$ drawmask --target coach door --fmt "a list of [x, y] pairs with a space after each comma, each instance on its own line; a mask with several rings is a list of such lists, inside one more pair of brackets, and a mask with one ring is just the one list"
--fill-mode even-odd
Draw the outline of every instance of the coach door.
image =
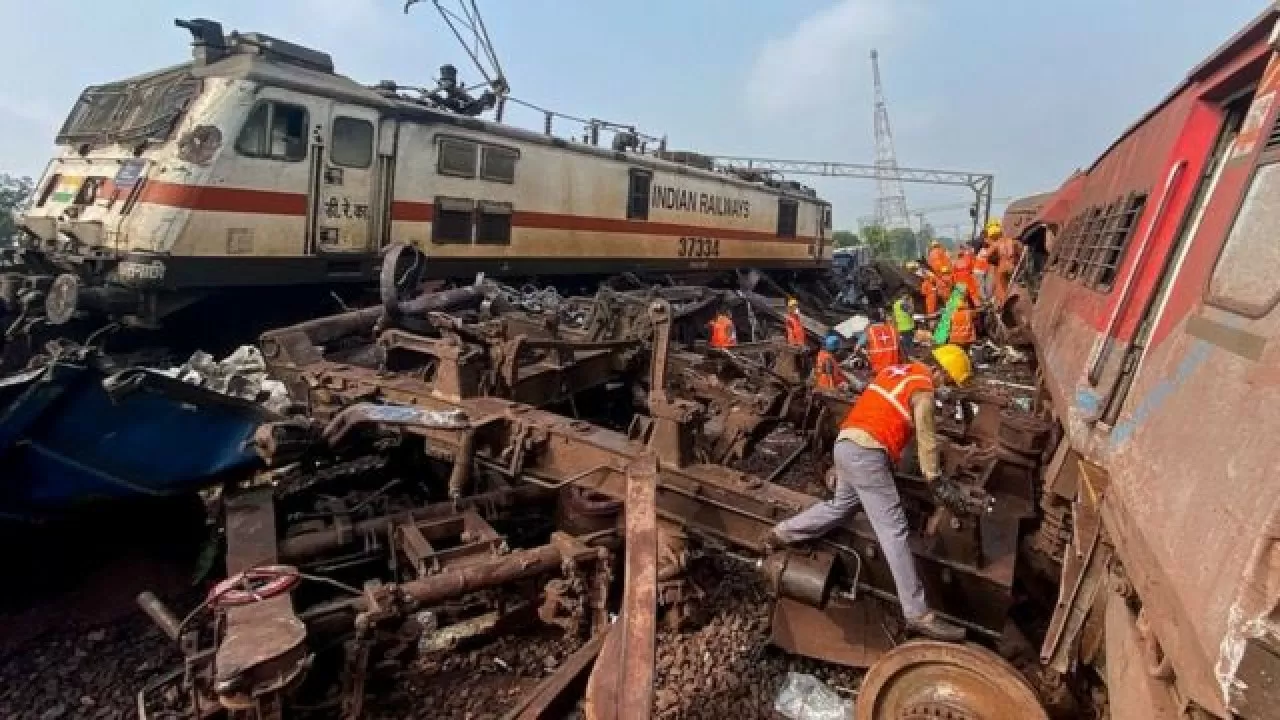
[[832, 222], [832, 215], [831, 206], [827, 205], [819, 205], [816, 209], [817, 213], [816, 224], [817, 230], [815, 234], [815, 239], [811, 246], [811, 254], [816, 259], [822, 259], [828, 243], [828, 236]]
[[330, 118], [327, 150], [324, 154], [320, 179], [318, 204], [316, 208], [317, 250], [322, 253], [369, 253], [375, 250], [378, 178], [378, 130], [380, 118], [376, 110], [359, 106], [334, 103]]

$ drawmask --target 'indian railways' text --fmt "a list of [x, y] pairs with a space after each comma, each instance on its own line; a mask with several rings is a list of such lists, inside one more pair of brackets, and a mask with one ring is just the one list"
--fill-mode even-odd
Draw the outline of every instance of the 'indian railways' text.
[[749, 218], [749, 200], [729, 197], [677, 188], [654, 185], [651, 192], [651, 207], [726, 217]]

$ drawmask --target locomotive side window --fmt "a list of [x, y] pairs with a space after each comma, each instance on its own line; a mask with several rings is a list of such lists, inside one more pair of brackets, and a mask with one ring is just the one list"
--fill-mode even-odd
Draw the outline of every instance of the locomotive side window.
[[438, 174], [469, 178], [477, 177], [477, 143], [454, 138], [439, 138]]
[[648, 220], [652, 174], [648, 171], [633, 169], [629, 171], [629, 180], [627, 214], [627, 219], [638, 220]]
[[517, 151], [503, 147], [486, 145], [481, 148], [481, 156], [480, 175], [482, 179], [507, 183], [514, 183], [516, 162], [519, 156]]
[[509, 245], [511, 241], [512, 217], [513, 209], [511, 203], [504, 203], [485, 201], [478, 202], [478, 217], [475, 240], [476, 244]]
[[308, 125], [307, 109], [299, 106], [265, 101], [258, 104], [250, 114], [236, 141], [236, 150], [243, 156], [290, 161], [300, 161], [305, 158], [307, 151], [306, 133]]
[[1275, 280], [1280, 267], [1280, 242], [1276, 241], [1275, 228], [1280, 219], [1280, 162], [1269, 162], [1256, 168], [1210, 279], [1209, 300], [1244, 316], [1259, 317], [1270, 311], [1280, 296], [1280, 289]]
[[797, 234], [798, 204], [795, 200], [780, 199], [779, 202], [777, 232], [777, 236], [781, 238], [795, 238]]
[[469, 199], [462, 198], [436, 197], [435, 214], [432, 225], [432, 241], [438, 244], [470, 244], [472, 236], [472, 226], [475, 213], [474, 202]]
[[362, 119], [339, 116], [333, 120], [330, 160], [336, 165], [354, 168], [367, 168], [372, 164], [374, 131], [372, 122]]

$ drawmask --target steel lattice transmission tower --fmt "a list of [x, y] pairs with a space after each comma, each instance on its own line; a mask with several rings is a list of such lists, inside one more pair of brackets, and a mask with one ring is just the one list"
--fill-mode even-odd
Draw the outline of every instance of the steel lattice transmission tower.
[[874, 212], [875, 223], [886, 229], [910, 229], [905, 192], [901, 181], [878, 64], [878, 52], [873, 48], [870, 54], [874, 80], [874, 127], [876, 151], [875, 163], [877, 190]]

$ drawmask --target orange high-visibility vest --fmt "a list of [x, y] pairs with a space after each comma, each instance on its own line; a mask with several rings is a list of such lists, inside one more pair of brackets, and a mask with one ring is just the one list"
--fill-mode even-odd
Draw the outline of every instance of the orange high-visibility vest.
[[975, 305], [980, 303], [978, 284], [974, 274], [975, 260], [970, 252], [964, 252], [956, 258], [954, 273], [956, 284], [965, 288], [969, 301]]
[[726, 316], [717, 316], [710, 324], [710, 335], [709, 346], [713, 348], [724, 348], [731, 347], [736, 345], [735, 329], [732, 321]]
[[839, 386], [836, 379], [837, 369], [835, 356], [826, 349], [821, 349], [817, 355], [814, 367], [814, 382], [816, 387], [824, 389], [835, 389]]
[[922, 280], [921, 291], [925, 304], [925, 313], [931, 315], [937, 311], [938, 299], [938, 285], [934, 276], [930, 275], [926, 275]]
[[877, 373], [888, 366], [899, 364], [899, 339], [896, 331], [886, 323], [878, 323], [869, 326], [866, 330], [868, 359], [873, 373]]
[[891, 366], [877, 373], [873, 381], [859, 397], [842, 422], [841, 429], [857, 428], [867, 433], [885, 448], [893, 463], [897, 463], [915, 431], [914, 420], [911, 407], [912, 396], [918, 392], [932, 392], [934, 387], [928, 368], [919, 362]]
[[788, 312], [785, 321], [786, 340], [789, 345], [797, 347], [804, 347], [806, 344], [806, 332], [798, 313], [796, 312]]
[[961, 302], [954, 311], [951, 322], [949, 339], [951, 343], [962, 344], [968, 344], [976, 342], [976, 331], [973, 319], [973, 312], [966, 303]]

